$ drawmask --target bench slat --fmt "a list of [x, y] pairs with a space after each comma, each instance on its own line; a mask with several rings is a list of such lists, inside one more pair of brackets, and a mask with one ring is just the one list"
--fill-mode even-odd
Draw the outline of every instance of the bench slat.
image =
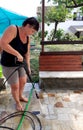
[[56, 64], [54, 65], [61, 64], [68, 64], [66, 65], [70, 64], [74, 65], [75, 64], [80, 64], [81, 65], [80, 61], [71, 60], [71, 61], [66, 60], [68, 61], [62, 60], [64, 61], [60, 60], [40, 60], [40, 64], [43, 65], [48, 64], [46, 65], [52, 64]]
[[79, 66], [73, 66], [75, 67], [69, 66], [43, 66], [45, 67], [40, 67], [39, 70], [42, 71], [81, 71], [83, 69]]
[[40, 55], [39, 60], [39, 70], [42, 71], [81, 71], [82, 69], [82, 60], [81, 55], [70, 55], [72, 54], [68, 55], [62, 55], [58, 54], [60, 55]]

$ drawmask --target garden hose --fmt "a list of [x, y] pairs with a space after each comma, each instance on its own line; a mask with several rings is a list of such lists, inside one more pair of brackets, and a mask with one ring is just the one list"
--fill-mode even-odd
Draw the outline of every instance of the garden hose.
[[27, 110], [28, 110], [28, 107], [30, 103], [33, 91], [34, 87], [33, 89], [33, 86], [30, 92], [28, 101], [25, 107], [25, 109], [21, 119], [16, 130], [20, 130], [21, 127], [24, 120], [25, 115]]
[[[29, 94], [29, 100], [28, 100], [28, 103], [27, 103], [24, 111], [19, 111], [19, 112], [16, 112], [9, 115], [4, 118], [0, 120], [0, 125], [3, 124], [7, 120], [11, 118], [13, 118], [17, 116], [23, 116], [21, 117], [20, 122], [18, 125], [17, 129], [15, 129], [15, 130], [20, 130], [21, 127], [24, 120], [24, 117], [28, 117], [28, 120], [30, 121], [30, 123], [33, 129], [33, 130], [42, 130], [42, 126], [41, 123], [38, 117], [34, 114], [30, 112], [26, 111], [27, 110], [31, 100], [32, 94], [33, 93], [33, 86], [30, 92], [30, 94]], [[4, 128], [4, 129], [10, 129], [10, 130], [14, 130], [14, 129], [5, 126], [3, 127], [3, 126], [0, 126], [0, 128]], [[32, 119], [32, 117], [34, 118]], [[28, 114], [30, 114], [28, 115]], [[33, 116], [31, 117], [31, 116]], [[36, 127], [38, 127], [36, 128]], [[38, 129], [37, 129], [38, 128]]]
[[9, 127], [4, 126], [0, 126], [1, 130], [2, 128], [4, 129], [11, 130], [15, 130]]
[[[26, 111], [25, 114], [25, 119], [28, 120], [33, 130], [41, 130], [42, 126], [41, 127], [41, 123], [38, 117], [34, 114], [32, 112]], [[5, 117], [1, 120], [0, 121], [0, 125], [3, 124], [4, 124], [4, 122], [8, 121], [10, 119], [15, 117], [15, 118], [19, 116], [19, 117], [23, 115], [24, 113], [24, 111], [19, 111], [17, 112], [11, 113], [11, 114]], [[15, 128], [11, 128], [8, 126], [9, 127], [5, 126], [0, 126], [0, 128], [3, 128], [12, 130], [16, 130], [16, 128], [14, 129]]]
[[20, 66], [16, 68], [9, 76], [3, 83], [1, 87], [0, 86], [0, 91], [3, 89], [1, 88], [5, 89], [5, 87], [4, 87], [6, 82], [7, 82], [10, 77], [22, 66]]
[[[3, 84], [4, 87], [4, 85], [9, 78], [10, 78], [13, 73], [21, 67], [25, 67], [24, 68], [29, 79], [32, 84], [32, 88], [30, 92], [28, 101], [25, 107], [24, 112], [23, 110], [21, 114], [22, 116], [18, 125], [17, 129], [15, 130], [20, 130], [25, 117], [26, 117], [26, 112], [27, 114], [28, 107], [30, 103], [33, 92], [34, 89], [35, 91], [35, 93], [38, 100], [39, 98], [39, 97], [36, 91], [34, 85], [36, 84], [34, 83], [33, 83], [30, 75], [29, 74], [29, 73], [26, 61], [24, 59], [23, 62], [19, 62], [19, 66], [14, 70], [15, 71], [11, 73], [11, 74]], [[36, 119], [38, 119], [37, 122], [38, 120], [39, 125], [38, 130], [42, 130], [42, 126], [40, 121], [37, 116], [35, 114]], [[9, 118], [13, 117], [11, 113], [9, 116], [10, 117], [6, 117], [0, 121], [2, 122], [2, 123], [8, 119], [11, 119]], [[31, 128], [33, 128], [33, 130], [37, 130], [37, 128], [35, 128], [36, 124], [31, 126], [35, 126]], [[14, 129], [8, 128], [10, 127], [5, 127], [5, 128], [13, 130]], [[32, 120], [33, 124], [34, 124], [33, 118]], [[16, 116], [19, 115], [18, 112]], [[4, 126], [0, 126], [0, 128], [2, 127]], [[28, 111], [28, 113], [29, 113], [29, 112]], [[34, 114], [33, 113], [33, 115], [34, 115]], [[15, 115], [14, 114], [14, 116], [15, 116]]]
[[[24, 68], [29, 79], [32, 84], [32, 88], [29, 96], [29, 100], [27, 104], [26, 103], [25, 111], [28, 110], [28, 106], [29, 106], [32, 95], [33, 91], [34, 88], [37, 99], [39, 99], [39, 96], [36, 91], [34, 85], [36, 84], [33, 83], [30, 75], [29, 72], [26, 61], [25, 62], [25, 58], [21, 64]], [[23, 115], [18, 126], [16, 130], [20, 130], [21, 127], [24, 119], [24, 115]]]

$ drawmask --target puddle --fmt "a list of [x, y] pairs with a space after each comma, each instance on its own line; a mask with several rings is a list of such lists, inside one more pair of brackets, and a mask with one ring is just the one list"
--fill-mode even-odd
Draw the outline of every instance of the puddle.
[[[24, 93], [26, 91], [30, 91], [33, 86], [32, 83], [26, 83], [24, 89]], [[35, 83], [34, 86], [36, 90], [36, 91], [40, 92], [39, 84], [37, 83]]]
[[41, 99], [40, 100], [41, 104], [40, 109], [41, 107], [41, 114], [44, 118], [49, 119], [56, 119], [57, 118], [57, 114], [55, 110], [54, 104], [55, 102], [54, 103], [55, 95], [50, 93], [49, 94], [47, 93], [41, 93]]

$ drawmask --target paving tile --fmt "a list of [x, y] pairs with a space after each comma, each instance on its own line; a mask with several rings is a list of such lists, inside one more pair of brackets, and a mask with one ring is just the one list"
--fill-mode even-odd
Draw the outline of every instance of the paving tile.
[[67, 114], [58, 114], [58, 120], [70, 120], [69, 115]]
[[[45, 111], [45, 105], [44, 108], [44, 112], [42, 115], [41, 106], [45, 103], [45, 99], [43, 98], [39, 100], [36, 97], [34, 91], [33, 94], [30, 105], [29, 106], [28, 110], [31, 112], [39, 111], [38, 118], [39, 118], [41, 122], [43, 127], [42, 130], [83, 130], [83, 92], [79, 93], [75, 92], [72, 90], [47, 90], [46, 92], [48, 96], [47, 98], [48, 102], [50, 115], [48, 114], [47, 107]], [[1, 103], [0, 101], [0, 117], [2, 113], [3, 112], [7, 112], [9, 114], [13, 113], [11, 112], [16, 112], [15, 105], [15, 103], [11, 95], [11, 93], [8, 93], [8, 98], [4, 98], [4, 101], [3, 98]], [[9, 120], [7, 120], [4, 124], [3, 122], [4, 127], [5, 125], [10, 126], [15, 129], [16, 129], [17, 126], [21, 117], [19, 118], [20, 117]], [[24, 94], [27, 98], [29, 97], [29, 93], [32, 86], [32, 84], [26, 84], [25, 91], [24, 89]], [[23, 123], [21, 130], [27, 130], [25, 129], [31, 130], [31, 128], [29, 123], [26, 119]], [[58, 102], [61, 102], [63, 105], [63, 107], [57, 107], [54, 105]], [[38, 84], [36, 87], [37, 92], [39, 93], [42, 91], [38, 88]], [[26, 103], [22, 103], [23, 107], [27, 106], [26, 105]], [[7, 97], [7, 92], [5, 96]], [[47, 113], [48, 115], [45, 114]]]

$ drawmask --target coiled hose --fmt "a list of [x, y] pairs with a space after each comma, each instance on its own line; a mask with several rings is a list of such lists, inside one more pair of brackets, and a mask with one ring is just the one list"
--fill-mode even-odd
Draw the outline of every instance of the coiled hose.
[[[0, 129], [3, 128], [5, 129], [16, 130], [16, 128], [11, 128], [8, 126], [4, 126], [5, 124], [4, 123], [9, 120], [11, 120], [11, 118], [13, 118], [20, 117], [24, 115], [26, 120], [28, 120], [29, 123], [31, 127], [30, 128], [32, 127], [32, 130], [41, 130], [42, 126], [41, 127], [41, 123], [39, 119], [36, 115], [31, 112], [27, 111], [19, 111], [17, 112], [11, 113], [11, 114], [5, 117], [1, 120], [0, 121]], [[4, 125], [3, 126], [3, 124], [4, 124]]]

